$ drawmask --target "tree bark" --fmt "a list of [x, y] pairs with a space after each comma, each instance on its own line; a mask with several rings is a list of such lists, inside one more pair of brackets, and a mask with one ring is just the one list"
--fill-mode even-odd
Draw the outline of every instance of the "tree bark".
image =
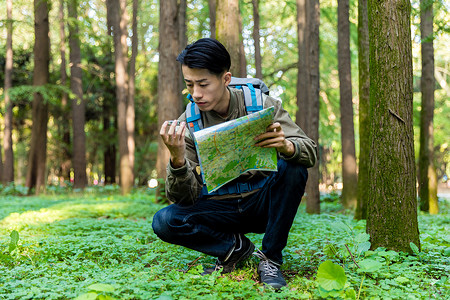
[[[172, 120], [176, 119], [181, 115], [182, 109], [182, 103], [179, 96], [181, 89], [179, 77], [180, 77], [180, 66], [176, 59], [179, 53], [180, 46], [179, 43], [179, 25], [178, 27], [179, 18], [177, 0], [160, 1], [159, 41], [159, 58], [158, 81], [158, 129], [161, 128], [163, 122], [167, 120]], [[162, 139], [158, 139], [158, 146], [157, 163], [156, 165], [158, 178], [166, 178], [166, 169], [170, 156], [167, 148], [162, 141]], [[157, 200], [163, 192], [159, 186], [157, 192]]]
[[434, 165], [434, 144], [433, 140], [434, 96], [435, 83], [434, 74], [434, 60], [433, 37], [433, 1], [420, 0], [421, 19], [420, 27], [421, 31], [422, 76], [421, 81], [422, 107], [420, 121], [420, 139], [419, 162], [419, 188], [420, 210], [436, 215], [439, 211], [438, 205], [437, 190], [436, 169]]
[[[115, 100], [115, 89], [112, 83], [110, 88], [108, 88], [108, 92], [103, 103], [103, 131], [106, 137], [112, 137], [107, 140], [107, 142], [104, 153], [104, 166], [105, 184], [112, 184], [116, 182], [116, 152], [117, 154], [116, 144], [113, 138], [117, 136], [117, 114], [114, 108], [117, 107]], [[107, 16], [107, 32], [109, 36], [113, 37], [113, 24], [116, 8], [112, 0], [106, 0]], [[113, 46], [109, 42], [109, 50], [107, 54], [110, 62], [114, 62], [112, 50]]]
[[[308, 46], [307, 50], [309, 51], [307, 64], [307, 68], [309, 68], [308, 89], [309, 94], [308, 96], [309, 106], [308, 113], [310, 116], [307, 135], [319, 145], [319, 99], [320, 85], [319, 62], [319, 35], [320, 13], [319, 0], [307, 0], [307, 14], [309, 31]], [[306, 187], [307, 201], [307, 205], [306, 212], [312, 214], [320, 214], [319, 169], [319, 161], [313, 167], [309, 169], [309, 175]]]
[[216, 39], [216, 14], [217, 0], [210, 0], [208, 1], [209, 5], [209, 10], [210, 28], [210, 38]]
[[[7, 0], [7, 31], [6, 54], [4, 86], [4, 99], [5, 103], [4, 124], [3, 144], [4, 156], [4, 160], [3, 167], [0, 173], [0, 181], [7, 183], [14, 181], [14, 160], [12, 136], [12, 129], [13, 131], [12, 122], [13, 115], [12, 108], [13, 104], [9, 96], [9, 90], [12, 86], [13, 59], [12, 36], [13, 31], [12, 6], [12, 0]], [[2, 160], [0, 155], [0, 165]]]
[[260, 23], [259, 6], [260, 0], [252, 0], [253, 10], [253, 20], [254, 24], [253, 29], [253, 37], [255, 50], [255, 68], [256, 72], [255, 77], [263, 80], [262, 67], [261, 49], [260, 44]]
[[342, 150], [342, 169], [343, 187], [341, 199], [344, 207], [354, 209], [357, 201], [357, 175], [356, 164], [355, 141], [353, 115], [352, 96], [351, 73], [350, 44], [349, 15], [349, 0], [338, 0], [338, 67], [340, 87], [341, 138]]
[[132, 33], [133, 35], [131, 41], [132, 52], [129, 67], [129, 81], [128, 90], [127, 113], [126, 121], [127, 135], [127, 142], [129, 157], [130, 168], [133, 174], [132, 185], [134, 181], [135, 157], [135, 91], [135, 83], [136, 63], [136, 59], [138, 51], [138, 38], [137, 21], [137, 17], [139, 9], [139, 0], [133, 0], [132, 7], [133, 14], [132, 23]]
[[73, 139], [73, 157], [74, 179], [74, 188], [78, 188], [82, 189], [86, 187], [87, 183], [86, 168], [86, 146], [85, 123], [85, 101], [83, 98], [82, 73], [81, 66], [81, 55], [78, 24], [78, 0], [70, 0], [68, 3], [68, 13], [71, 20], [69, 23], [69, 40], [70, 52], [71, 74], [70, 81], [71, 89], [74, 95], [72, 102], [72, 117]]
[[[32, 120], [33, 124], [32, 129], [26, 181], [26, 185], [30, 194], [35, 187], [35, 193], [39, 194], [41, 190], [45, 190], [46, 180], [46, 162], [47, 140], [48, 105], [44, 100], [42, 95], [36, 92], [33, 96], [32, 109]], [[48, 83], [49, 79], [50, 44], [49, 35], [49, 6], [47, 0], [34, 0], [34, 22], [35, 34], [34, 57], [33, 86], [40, 87]]]
[[132, 187], [134, 179], [129, 157], [127, 121], [128, 100], [128, 92], [127, 55], [128, 51], [126, 42], [128, 17], [126, 11], [126, 0], [112, 0], [111, 5], [113, 9], [111, 16], [112, 20], [115, 54], [115, 70], [116, 88], [117, 110], [117, 122], [119, 146], [119, 166], [121, 193], [125, 195], [129, 193]]
[[240, 15], [239, 10], [238, 0], [217, 0], [216, 19], [216, 37], [226, 48], [230, 54], [231, 60], [231, 73], [235, 76], [239, 77], [240, 73], [240, 43], [239, 20]]
[[411, 252], [410, 241], [420, 248], [417, 212], [416, 185], [412, 114], [413, 106], [413, 82], [410, 20], [411, 8], [410, 2], [405, 0], [391, 0], [383, 2], [368, 0], [369, 22], [370, 64], [370, 151], [369, 186], [367, 231], [371, 238], [371, 249], [382, 247], [397, 251]]
[[307, 111], [309, 107], [308, 91], [309, 81], [309, 70], [307, 66], [309, 51], [306, 50], [309, 49], [308, 39], [309, 41], [309, 33], [307, 19], [307, 0], [297, 0], [297, 25], [298, 47], [298, 52], [297, 95], [297, 103], [298, 109], [296, 115], [296, 123], [308, 134], [308, 122], [307, 120], [309, 115]]
[[[239, 67], [240, 65], [239, 77], [246, 78], [247, 76], [247, 62], [245, 52], [245, 48], [243, 39], [241, 34], [240, 34], [239, 34], [240, 38], [239, 49], [240, 56], [240, 60]], [[242, 16], [239, 8], [239, 33], [240, 33], [243, 31], [242, 22]]]
[[370, 131], [369, 108], [370, 94], [369, 54], [369, 42], [368, 21], [367, 0], [359, 0], [358, 5], [358, 57], [359, 79], [359, 130], [360, 144], [359, 159], [358, 182], [358, 190], [357, 205], [355, 213], [355, 219], [367, 219], [367, 201], [369, 189], [369, 181], [368, 177], [369, 171], [369, 163], [370, 141], [369, 137]]
[[[70, 126], [69, 122], [70, 118], [69, 113], [70, 106], [69, 105], [69, 101], [67, 93], [63, 93], [61, 100], [61, 115], [59, 123], [60, 129], [61, 134], [62, 132], [62, 142], [61, 165], [61, 172], [60, 176], [66, 181], [70, 181], [70, 172], [72, 159], [71, 158], [71, 151]], [[61, 63], [60, 67], [61, 79], [61, 85], [66, 87], [67, 81], [67, 74], [66, 67], [67, 69], [66, 58], [66, 38], [65, 27], [64, 0], [60, 0], [59, 5], [60, 33], [60, 47]]]

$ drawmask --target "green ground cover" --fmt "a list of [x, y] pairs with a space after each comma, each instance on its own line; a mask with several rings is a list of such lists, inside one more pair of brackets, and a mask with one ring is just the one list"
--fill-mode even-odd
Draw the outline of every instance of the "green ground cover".
[[[90, 190], [82, 194], [58, 194], [35, 197], [23, 197], [0, 194], [0, 299], [260, 299], [311, 299], [330, 298], [361, 299], [450, 299], [450, 281], [448, 277], [450, 270], [449, 201], [441, 201], [441, 213], [435, 217], [419, 213], [422, 248], [420, 252], [412, 245], [416, 255], [408, 255], [384, 249], [369, 251], [369, 244], [364, 221], [355, 221], [350, 213], [341, 209], [334, 196], [324, 198], [321, 215], [307, 215], [302, 204], [297, 215], [284, 256], [286, 261], [282, 268], [289, 286], [278, 292], [263, 288], [256, 273], [257, 262], [256, 258], [249, 259], [233, 274], [200, 276], [202, 265], [214, 264], [214, 259], [175, 245], [170, 245], [159, 240], [151, 229], [152, 216], [162, 205], [154, 204], [154, 196], [148, 191], [138, 191], [127, 197], [120, 196], [117, 191], [100, 192]], [[250, 238], [259, 248], [263, 236], [251, 233]]]

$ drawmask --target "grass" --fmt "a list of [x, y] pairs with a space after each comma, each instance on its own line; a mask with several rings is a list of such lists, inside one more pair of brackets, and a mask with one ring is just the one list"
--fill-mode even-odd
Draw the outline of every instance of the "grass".
[[[152, 215], [164, 205], [154, 204], [154, 195], [147, 191], [138, 191], [126, 197], [119, 195], [116, 190], [99, 193], [89, 190], [84, 193], [58, 194], [36, 197], [0, 196], [0, 299], [286, 299], [317, 299], [321, 298], [372, 299], [450, 299], [449, 260], [450, 255], [449, 224], [449, 203], [441, 201], [441, 213], [436, 216], [419, 213], [422, 250], [413, 255], [380, 249], [373, 251], [368, 250], [368, 237], [365, 233], [365, 221], [355, 221], [350, 213], [342, 209], [337, 201], [322, 202], [322, 215], [307, 215], [302, 204], [296, 217], [284, 255], [285, 263], [282, 268], [289, 286], [278, 292], [263, 288], [256, 273], [257, 259], [253, 258], [245, 262], [233, 274], [201, 276], [202, 265], [214, 264], [214, 259], [191, 250], [162, 242], [156, 237], [151, 228]], [[249, 234], [249, 238], [259, 247], [262, 239], [261, 234]], [[342, 268], [343, 272], [337, 275], [325, 267], [324, 261], [329, 261], [328, 267]], [[336, 200], [333, 196], [326, 199]]]

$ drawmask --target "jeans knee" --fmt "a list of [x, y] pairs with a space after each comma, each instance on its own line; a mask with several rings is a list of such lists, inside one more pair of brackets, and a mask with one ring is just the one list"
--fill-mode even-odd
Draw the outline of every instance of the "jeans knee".
[[279, 172], [281, 168], [283, 172], [283, 174], [286, 178], [288, 182], [292, 182], [293, 181], [297, 183], [297, 184], [306, 185], [306, 183], [308, 176], [308, 172], [306, 167], [302, 165], [293, 163], [283, 160], [279, 160], [278, 162], [278, 166]]
[[157, 236], [163, 240], [165, 240], [165, 237], [168, 235], [169, 231], [169, 215], [167, 207], [165, 208], [160, 210], [154, 215], [152, 223], [152, 227], [154, 232]]

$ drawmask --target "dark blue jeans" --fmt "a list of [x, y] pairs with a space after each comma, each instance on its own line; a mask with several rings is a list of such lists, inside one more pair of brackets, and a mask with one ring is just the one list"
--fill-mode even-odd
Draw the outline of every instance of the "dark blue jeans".
[[278, 159], [278, 171], [271, 174], [265, 186], [256, 193], [243, 198], [228, 200], [212, 200], [204, 197], [200, 198], [192, 205], [186, 206], [175, 204], [170, 205], [157, 212], [154, 216], [152, 226], [156, 235], [166, 242], [183, 246], [217, 257], [225, 257], [234, 245], [236, 233], [265, 233], [262, 243], [262, 252], [270, 259], [277, 263], [282, 264], [282, 251], [287, 243], [288, 235], [304, 192], [308, 175], [306, 167]]

